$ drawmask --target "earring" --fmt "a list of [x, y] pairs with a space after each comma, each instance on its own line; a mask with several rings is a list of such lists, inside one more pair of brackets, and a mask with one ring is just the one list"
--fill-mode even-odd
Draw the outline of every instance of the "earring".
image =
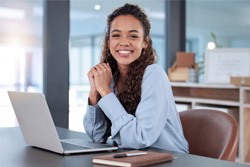
[[107, 52], [107, 57], [111, 57], [111, 54], [109, 49]]
[[145, 51], [144, 47], [141, 52], [141, 55], [144, 55], [144, 49]]

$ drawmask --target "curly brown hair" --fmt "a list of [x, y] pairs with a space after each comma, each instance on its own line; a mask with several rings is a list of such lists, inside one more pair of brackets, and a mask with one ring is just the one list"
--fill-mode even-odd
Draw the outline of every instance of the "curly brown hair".
[[[139, 20], [143, 28], [144, 34], [144, 41], [148, 44], [147, 48], [142, 50], [140, 57], [135, 61], [129, 65], [128, 73], [122, 84], [122, 90], [117, 94], [118, 98], [125, 109], [128, 113], [134, 115], [137, 107], [141, 99], [141, 87], [143, 75], [145, 70], [148, 65], [155, 63], [156, 58], [156, 54], [154, 49], [152, 46], [152, 41], [150, 37], [150, 30], [151, 26], [149, 20], [147, 16], [144, 12], [138, 5], [133, 5], [127, 3], [121, 7], [120, 7], [115, 10], [108, 16], [107, 21], [107, 28], [104, 40], [102, 52], [101, 62], [108, 63], [112, 69], [112, 73], [114, 77], [115, 85], [118, 80], [120, 72], [119, 71], [118, 66], [116, 61], [109, 51], [108, 42], [110, 38], [110, 28], [113, 21], [117, 16], [124, 15], [130, 15], [134, 17]], [[148, 42], [147, 42], [146, 38], [149, 38]]]

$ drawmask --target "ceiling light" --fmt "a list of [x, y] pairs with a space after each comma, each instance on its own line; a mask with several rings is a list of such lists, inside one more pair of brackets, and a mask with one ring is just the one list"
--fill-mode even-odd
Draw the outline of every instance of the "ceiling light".
[[101, 6], [99, 5], [95, 5], [94, 8], [96, 10], [100, 10], [101, 8]]
[[148, 14], [151, 18], [158, 19], [164, 20], [163, 19], [165, 18], [165, 14], [162, 12], [148, 12]]
[[210, 42], [207, 44], [207, 48], [213, 50], [211, 49], [215, 49], [216, 46], [214, 42]]
[[9, 8], [5, 7], [0, 7], [0, 18], [8, 19], [12, 19], [23, 20], [25, 16], [25, 11], [20, 9]]

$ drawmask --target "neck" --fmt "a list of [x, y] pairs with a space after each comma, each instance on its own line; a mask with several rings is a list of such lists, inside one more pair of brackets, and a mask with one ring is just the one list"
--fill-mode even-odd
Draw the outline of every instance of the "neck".
[[119, 70], [119, 77], [117, 81], [116, 86], [118, 93], [122, 92], [123, 85], [124, 79], [125, 79], [127, 74], [128, 68], [127, 66], [118, 66]]
[[117, 67], [119, 68], [120, 75], [120, 79], [124, 79], [126, 77], [128, 69], [128, 66], [121, 66]]

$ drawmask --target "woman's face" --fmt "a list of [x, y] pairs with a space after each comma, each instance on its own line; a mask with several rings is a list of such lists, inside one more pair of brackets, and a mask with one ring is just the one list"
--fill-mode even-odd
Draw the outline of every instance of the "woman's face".
[[139, 58], [141, 54], [142, 50], [142, 49], [147, 47], [147, 42], [144, 41], [144, 33], [143, 28], [140, 22], [134, 17], [130, 15], [121, 15], [117, 17], [116, 17], [111, 24], [110, 31], [109, 47], [110, 51], [114, 58], [117, 62], [119, 68], [127, 68], [129, 64], [130, 64]]

